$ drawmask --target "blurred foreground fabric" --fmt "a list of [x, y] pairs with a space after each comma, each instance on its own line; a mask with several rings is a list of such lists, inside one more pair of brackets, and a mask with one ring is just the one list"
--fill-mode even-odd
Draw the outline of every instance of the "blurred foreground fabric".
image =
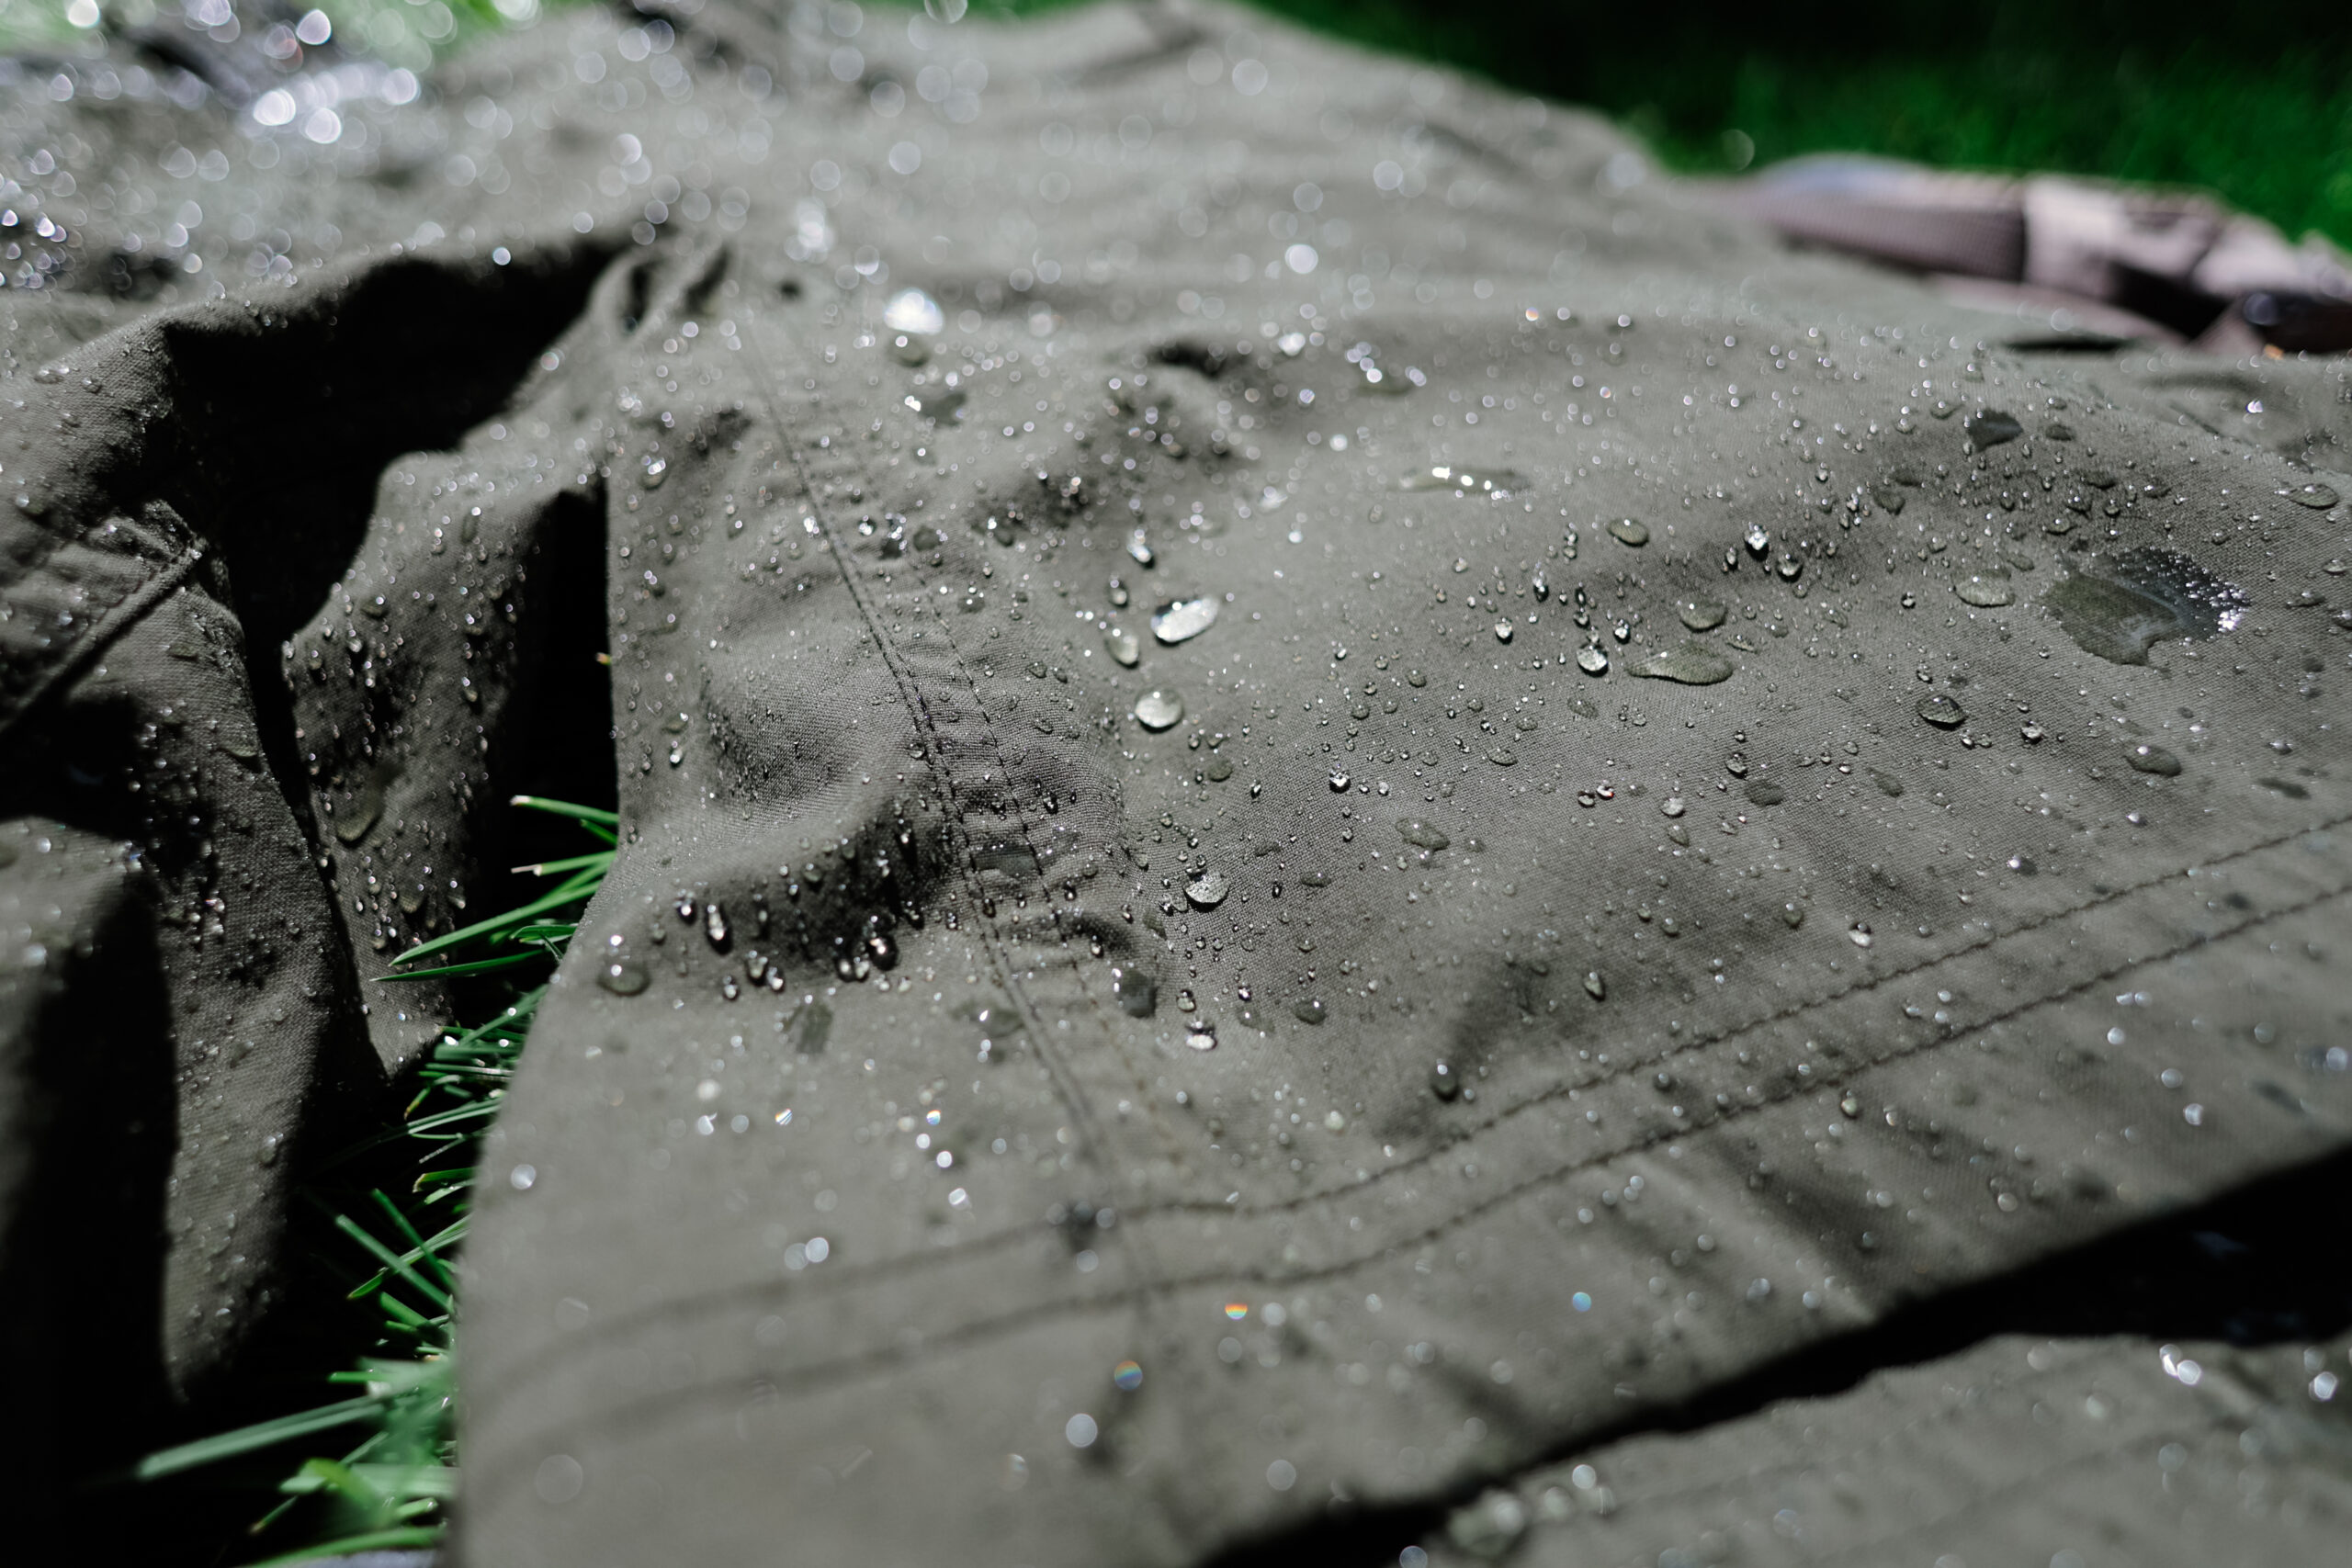
[[[1099, 6], [1022, 27], [719, 6], [559, 14], [416, 82], [325, 58], [264, 90], [141, 58], [16, 64], [0, 119], [15, 175], [0, 507], [0, 1311], [19, 1341], [51, 1345], [9, 1438], [28, 1486], [74, 1479], [216, 1416], [305, 1319], [285, 1255], [288, 1203], [309, 1172], [398, 1112], [404, 1072], [466, 998], [380, 982], [400, 949], [514, 898], [514, 793], [618, 793], [625, 840], [503, 1105], [466, 1257], [464, 1475], [455, 1558], [485, 1564], [1397, 1561], [2264, 1562], [2301, 1559], [2346, 1524], [2351, 1314], [2334, 1233], [2351, 1134], [2344, 709], [2352, 369], [2262, 329], [2254, 283], [2198, 274], [2226, 340], [2101, 293], [1978, 301], [1775, 234], [1722, 190], [1668, 180], [1598, 119], [1200, 6]], [[2259, 1321], [2153, 1293], [2097, 1262], [2168, 1214], [2250, 1201], [2313, 1282]], [[2101, 300], [2164, 330], [2083, 326]], [[2293, 297], [2333, 310], [2319, 254]], [[2049, 282], [1911, 255], [1914, 270]]]

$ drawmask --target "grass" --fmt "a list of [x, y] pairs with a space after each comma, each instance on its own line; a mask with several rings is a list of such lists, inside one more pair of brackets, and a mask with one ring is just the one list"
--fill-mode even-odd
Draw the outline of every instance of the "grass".
[[[301, 1411], [150, 1454], [134, 1468], [134, 1479], [150, 1482], [214, 1469], [233, 1485], [228, 1464], [336, 1434], [344, 1436], [328, 1452], [311, 1451], [275, 1484], [275, 1496], [253, 1519], [247, 1539], [266, 1563], [292, 1563], [356, 1551], [437, 1545], [459, 1480], [454, 1419], [459, 1320], [454, 1253], [465, 1236], [468, 1201], [475, 1178], [472, 1152], [512, 1077], [546, 987], [540, 977], [479, 1026], [445, 1035], [421, 1062], [401, 1126], [346, 1156], [345, 1165], [390, 1143], [409, 1145], [422, 1170], [397, 1199], [379, 1189], [310, 1192], [322, 1236], [339, 1245], [351, 1301], [371, 1310], [356, 1331], [358, 1366], [331, 1380], [356, 1392]], [[616, 813], [526, 795], [513, 805], [570, 819], [600, 848], [573, 857], [515, 869], [556, 885], [503, 914], [413, 947], [395, 960], [392, 982], [496, 974], [508, 985], [542, 975], [561, 955], [577, 927], [569, 918], [595, 893], [616, 855]]]

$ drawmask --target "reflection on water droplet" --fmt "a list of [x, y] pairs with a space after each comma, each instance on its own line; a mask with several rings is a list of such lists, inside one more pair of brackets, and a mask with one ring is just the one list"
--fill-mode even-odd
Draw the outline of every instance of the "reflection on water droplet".
[[2018, 439], [2023, 433], [2023, 426], [2016, 417], [2003, 411], [1984, 409], [1963, 421], [1964, 433], [1980, 450]]
[[596, 976], [597, 984], [608, 991], [619, 996], [634, 996], [646, 990], [650, 984], [650, 975], [643, 965], [625, 953], [610, 953], [600, 961]]
[[1646, 544], [1650, 537], [1650, 531], [1645, 524], [1634, 518], [1622, 518], [1606, 523], [1606, 529], [1611, 536], [1629, 547], [1638, 547]]
[[2002, 577], [1972, 575], [1957, 581], [1954, 592], [1964, 603], [1976, 607], [1999, 607], [2013, 604], [2015, 595], [2010, 583]]
[[1705, 598], [1681, 601], [1678, 605], [1678, 615], [1687, 628], [1694, 632], [1705, 632], [1722, 625], [1729, 614], [1725, 605]]
[[1731, 660], [1699, 643], [1690, 642], [1649, 655], [1629, 665], [1628, 673], [1638, 678], [1663, 680], [1690, 685], [1707, 685], [1720, 682], [1731, 677], [1736, 668]]
[[1345, 772], [1336, 769], [1329, 774], [1329, 784], [1333, 793], [1345, 793], [1351, 786], [1351, 777]]
[[1217, 619], [1219, 605], [1216, 599], [1207, 596], [1170, 602], [1160, 606], [1149, 618], [1153, 636], [1162, 644], [1173, 646], [1187, 640], [1208, 629]]
[[1583, 979], [1583, 986], [1590, 997], [1596, 1000], [1605, 999], [1606, 985], [1599, 971], [1587, 972]]
[[1451, 1102], [1458, 1097], [1462, 1087], [1459, 1077], [1447, 1063], [1438, 1062], [1432, 1067], [1429, 1077], [1432, 1092], [1442, 1101]]
[[1121, 1009], [1131, 1017], [1141, 1018], [1149, 1017], [1156, 1010], [1157, 987], [1151, 978], [1132, 968], [1115, 965], [1111, 972], [1114, 996]]
[[1116, 663], [1127, 668], [1136, 667], [1140, 661], [1140, 641], [1133, 633], [1114, 626], [1105, 629], [1104, 639], [1106, 649]]
[[2281, 492], [2299, 504], [2316, 510], [2327, 510], [2337, 504], [2341, 499], [2338, 492], [2331, 486], [2324, 482], [2313, 482], [2292, 488]]
[[1967, 715], [1958, 703], [1948, 694], [1936, 694], [1921, 698], [1917, 706], [1917, 715], [1929, 725], [1945, 729], [1955, 728], [1966, 722]]
[[1168, 729], [1182, 720], [1185, 710], [1181, 694], [1163, 689], [1155, 689], [1145, 694], [1136, 700], [1133, 711], [1135, 718], [1147, 729], [1157, 732]]
[[1451, 840], [1444, 832], [1434, 825], [1419, 819], [1404, 819], [1397, 824], [1400, 835], [1406, 841], [1419, 848], [1432, 852], [1442, 851], [1450, 847]]
[[1295, 1003], [1292, 1011], [1300, 1022], [1312, 1026], [1318, 1026], [1325, 1022], [1328, 1017], [1328, 1010], [1319, 1000], [1304, 999]]
[[1188, 882], [1184, 889], [1186, 898], [1194, 908], [1204, 910], [1216, 908], [1225, 900], [1229, 891], [1228, 878], [1219, 871], [1208, 870]]
[[1610, 659], [1605, 650], [1597, 643], [1589, 643], [1578, 650], [1576, 659], [1578, 668], [1589, 675], [1599, 676], [1606, 673], [1610, 668]]
[[2126, 753], [2128, 761], [2135, 771], [2158, 776], [2170, 777], [2179, 775], [2183, 766], [2177, 756], [2162, 747], [2147, 743], [2139, 743], [2128, 747]]
[[2084, 562], [2072, 575], [2045, 591], [2041, 601], [2078, 646], [2096, 656], [2119, 664], [2146, 664], [2148, 649], [2158, 640], [2203, 638], [2234, 630], [2245, 613], [2246, 598], [2236, 586], [2211, 575], [2190, 558], [2170, 550], [2150, 547]]
[[1792, 930], [1801, 928], [1804, 919], [1804, 911], [1801, 906], [1793, 902], [1788, 902], [1783, 905], [1781, 912], [1783, 921]]
[[901, 290], [891, 297], [884, 309], [883, 322], [894, 333], [932, 334], [941, 332], [945, 325], [944, 312], [936, 300], [921, 289], [910, 288]]

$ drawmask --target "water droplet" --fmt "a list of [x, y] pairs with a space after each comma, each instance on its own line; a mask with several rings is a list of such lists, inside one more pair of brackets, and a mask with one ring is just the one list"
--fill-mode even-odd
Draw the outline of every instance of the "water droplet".
[[725, 951], [730, 940], [730, 929], [720, 905], [714, 899], [706, 905], [704, 911], [706, 935], [711, 946], [718, 951]]
[[634, 996], [646, 990], [650, 984], [650, 974], [643, 965], [624, 953], [609, 952], [601, 959], [596, 975], [597, 984], [607, 991], [622, 996]]
[[1606, 985], [1600, 974], [1597, 971], [1587, 972], [1583, 979], [1583, 987], [1591, 998], [1596, 1000], [1605, 999]]
[[1678, 605], [1678, 615], [1686, 627], [1692, 632], [1704, 632], [1721, 626], [1727, 617], [1727, 607], [1720, 603], [1705, 599], [1682, 600]]
[[1498, 619], [1493, 627], [1494, 634], [1498, 642], [1508, 643], [1512, 640], [1515, 630], [1514, 624], [1508, 618]]
[[1770, 536], [1759, 524], [1751, 523], [1743, 534], [1743, 541], [1752, 556], [1758, 560], [1763, 559], [1770, 548]]
[[1929, 725], [1945, 729], [1956, 728], [1966, 722], [1967, 715], [1956, 701], [1946, 694], [1936, 694], [1921, 698], [1917, 706], [1917, 715]]
[[1786, 794], [1780, 784], [1770, 780], [1758, 778], [1748, 782], [1743, 793], [1749, 802], [1759, 807], [1776, 806], [1784, 802]]
[[2119, 664], [2144, 665], [2149, 649], [2158, 640], [2202, 638], [2234, 630], [2245, 614], [2247, 599], [2239, 588], [2211, 575], [2188, 556], [2150, 547], [2085, 563], [2043, 593], [2041, 601], [2078, 646], [2096, 656]]
[[1156, 554], [1148, 541], [1145, 530], [1139, 527], [1132, 531], [1126, 548], [1129, 556], [1140, 565], [1148, 568], [1152, 566], [1156, 560]]
[[1736, 671], [1732, 660], [1700, 644], [1690, 641], [1679, 647], [1656, 652], [1629, 665], [1628, 673], [1638, 678], [1663, 680], [1690, 685], [1709, 685], [1727, 680]]
[[1133, 711], [1135, 718], [1147, 729], [1157, 732], [1168, 729], [1182, 720], [1185, 710], [1181, 694], [1163, 689], [1155, 689], [1145, 694], [1136, 700]]
[[883, 317], [884, 324], [894, 333], [933, 334], [943, 331], [945, 324], [944, 311], [938, 302], [922, 289], [910, 288], [900, 290], [891, 297], [885, 308]]
[[1610, 668], [1611, 662], [1607, 652], [1596, 642], [1588, 644], [1577, 651], [1576, 659], [1578, 668], [1589, 675], [1599, 676], [1606, 673]]
[[1150, 617], [1150, 627], [1155, 637], [1163, 644], [1172, 646], [1187, 640], [1208, 629], [1216, 620], [1220, 605], [1215, 598], [1203, 597], [1172, 601], [1160, 606]]
[[2022, 423], [2014, 416], [2002, 411], [1984, 409], [1968, 417], [1963, 423], [1964, 433], [1978, 449], [1984, 449], [2017, 439], [2024, 434]]
[[1515, 752], [1507, 748], [1498, 746], [1489, 749], [1486, 753], [1486, 758], [1491, 764], [1501, 767], [1514, 766], [1517, 761]]
[[1122, 1010], [1133, 1018], [1150, 1017], [1156, 1010], [1157, 989], [1155, 982], [1148, 976], [1132, 968], [1114, 965], [1111, 973], [1114, 997]]
[[1295, 1003], [1292, 1010], [1295, 1017], [1303, 1023], [1312, 1026], [1319, 1026], [1328, 1019], [1328, 1009], [1318, 1000], [1304, 999]]
[[2313, 482], [2292, 488], [2280, 492], [2299, 504], [2316, 510], [2327, 510], [2337, 504], [2341, 498], [2334, 487], [2323, 482]]
[[1978, 575], [1972, 575], [1958, 581], [1954, 592], [1964, 603], [1976, 607], [1999, 607], [2013, 604], [2015, 596], [2011, 584], [2003, 577]]
[[1114, 661], [1124, 667], [1134, 668], [1140, 662], [1140, 641], [1133, 633], [1114, 626], [1105, 629], [1104, 639], [1106, 649]]
[[1351, 782], [1349, 774], [1342, 771], [1334, 769], [1329, 775], [1329, 784], [1332, 793], [1345, 793], [1351, 786]]
[[1622, 543], [1629, 547], [1638, 547], [1646, 544], [1650, 537], [1650, 531], [1645, 524], [1634, 518], [1622, 518], [1608, 522], [1605, 525], [1607, 531]]
[[1430, 1069], [1430, 1082], [1432, 1092], [1442, 1101], [1452, 1102], [1458, 1097], [1462, 1087], [1459, 1075], [1445, 1062], [1438, 1062]]
[[1781, 912], [1783, 921], [1792, 930], [1801, 928], [1804, 919], [1804, 911], [1801, 906], [1793, 902], [1788, 902], [1783, 905]]
[[2177, 756], [2165, 748], [2148, 743], [2137, 743], [2127, 748], [2126, 756], [2131, 767], [2139, 772], [2164, 777], [2178, 776], [2183, 765]]
[[1450, 837], [1434, 825], [1419, 819], [1404, 819], [1397, 824], [1400, 836], [1408, 843], [1424, 850], [1433, 852], [1443, 851], [1451, 846]]
[[665, 479], [668, 468], [666, 459], [657, 457], [648, 457], [643, 459], [641, 482], [642, 488], [649, 491], [658, 489]]
[[1194, 908], [1204, 910], [1215, 908], [1226, 899], [1229, 891], [1229, 880], [1223, 873], [1208, 869], [1186, 883], [1184, 890], [1186, 898]]

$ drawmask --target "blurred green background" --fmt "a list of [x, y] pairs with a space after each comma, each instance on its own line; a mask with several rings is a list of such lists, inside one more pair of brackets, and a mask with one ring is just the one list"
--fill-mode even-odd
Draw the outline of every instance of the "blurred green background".
[[[2061, 171], [2201, 188], [2278, 223], [2291, 238], [2314, 230], [2352, 247], [2352, 0], [1984, 0], [1928, 5], [1901, 0], [1789, 0], [1774, 5], [1671, 0], [1644, 6], [1577, 0], [1250, 0], [1261, 10], [1381, 49], [1461, 66], [1516, 88], [1590, 105], [1622, 120], [1674, 168], [1724, 172], [1818, 151], [1863, 151], [1959, 168]], [[478, 32], [571, 0], [299, 0], [283, 6], [288, 18], [315, 3], [334, 18], [343, 39], [382, 39], [418, 65]], [[0, 47], [53, 44], [75, 36], [67, 0], [0, 0]], [[114, 26], [177, 18], [181, 0], [80, 0], [79, 17]], [[1065, 7], [1080, 0], [970, 0], [973, 16], [1018, 16]], [[922, 0], [871, 0], [869, 10], [910, 6]]]
[[1779, 5], [1691, 3], [1635, 6], [1512, 0], [1259, 0], [1260, 8], [1381, 47], [1455, 63], [1514, 86], [1591, 105], [1623, 120], [1675, 168], [1722, 171], [1823, 151], [1869, 152], [1959, 168], [2061, 171], [2201, 188], [2278, 223], [2291, 238], [2314, 230], [2352, 246], [2352, 1], [1972, 0], [1966, 4], [1792, 0]]

